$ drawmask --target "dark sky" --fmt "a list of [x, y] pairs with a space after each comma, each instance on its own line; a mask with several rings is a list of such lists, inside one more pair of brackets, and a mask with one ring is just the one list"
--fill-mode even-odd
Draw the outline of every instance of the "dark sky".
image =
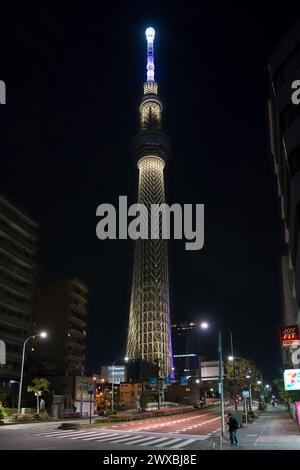
[[[0, 108], [1, 152], [0, 192], [9, 197], [37, 219], [41, 224], [39, 259], [43, 279], [77, 276], [90, 287], [88, 326], [87, 363], [89, 371], [97, 372], [100, 366], [124, 355], [127, 329], [133, 259], [133, 241], [99, 241], [95, 234], [97, 205], [104, 202], [116, 203], [119, 195], [127, 195], [131, 203], [136, 201], [138, 172], [130, 150], [131, 140], [138, 128], [138, 105], [145, 76], [145, 28], [150, 25], [155, 27], [156, 78], [164, 105], [164, 128], [171, 138], [172, 150], [165, 172], [168, 203], [205, 203], [205, 248], [198, 252], [188, 252], [181, 241], [170, 242], [170, 293], [172, 319], [206, 319], [212, 323], [211, 331], [204, 339], [215, 349], [217, 328], [230, 327], [234, 334], [236, 354], [255, 360], [269, 380], [278, 373], [280, 358], [277, 332], [281, 314], [280, 261], [280, 225], [275, 179], [268, 147], [266, 104], [268, 93], [267, 63], [269, 55], [280, 39], [300, 16], [289, 2], [223, 2], [122, 2], [44, 2], [1, 4], [0, 59], [0, 78], [6, 82], [8, 104]], [[228, 339], [224, 334], [224, 350], [228, 351]]]

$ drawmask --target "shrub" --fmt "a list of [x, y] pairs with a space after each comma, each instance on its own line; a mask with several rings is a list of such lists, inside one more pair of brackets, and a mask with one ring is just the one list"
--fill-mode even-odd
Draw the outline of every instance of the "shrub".
[[0, 420], [4, 420], [8, 415], [5, 408], [1, 405], [0, 406]]
[[29, 422], [33, 420], [34, 419], [34, 415], [30, 414], [18, 414], [16, 413], [11, 415], [12, 420], [16, 422]]
[[14, 414], [17, 414], [17, 408], [6, 408], [5, 411], [7, 413], [8, 417], [10, 417]]
[[50, 417], [47, 412], [41, 412], [43, 413], [35, 414], [34, 417], [35, 419], [41, 421], [49, 420], [50, 418]]
[[63, 414], [63, 418], [77, 418], [81, 417], [81, 416], [80, 412], [64, 412]]

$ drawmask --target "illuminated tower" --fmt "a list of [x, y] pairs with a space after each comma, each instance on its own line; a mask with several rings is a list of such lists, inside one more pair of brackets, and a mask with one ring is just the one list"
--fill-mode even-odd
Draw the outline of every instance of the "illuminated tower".
[[[151, 239], [149, 230], [149, 239], [138, 239], [135, 243], [135, 252], [127, 347], [127, 355], [130, 360], [142, 359], [159, 365], [160, 376], [173, 376], [169, 300], [167, 241], [161, 239], [161, 220], [158, 213], [155, 222], [159, 229], [159, 239]], [[140, 131], [135, 137], [133, 146], [139, 172], [138, 202], [146, 206], [150, 214], [150, 204], [161, 204], [165, 203], [164, 178], [163, 173], [167, 156], [169, 152], [169, 139], [161, 130], [161, 122], [162, 104], [158, 94], [158, 86], [154, 79], [154, 50], [153, 45], [155, 33], [154, 28], [146, 28], [147, 46], [147, 80], [144, 84], [144, 95], [139, 106], [140, 118]], [[150, 215], [149, 215], [148, 224], [150, 228]]]

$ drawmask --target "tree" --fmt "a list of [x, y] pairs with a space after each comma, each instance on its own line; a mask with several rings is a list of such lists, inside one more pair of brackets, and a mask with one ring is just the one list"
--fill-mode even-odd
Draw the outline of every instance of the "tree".
[[[257, 384], [257, 381], [261, 380], [261, 373], [254, 363], [250, 361], [242, 359], [240, 360], [235, 359], [234, 365], [235, 367], [235, 381], [241, 388], [245, 388], [250, 385], [256, 388]], [[226, 372], [226, 376], [227, 380], [232, 381], [234, 380], [233, 361], [228, 361], [225, 365]]]
[[44, 392], [48, 392], [49, 390], [49, 381], [45, 378], [35, 378], [34, 380], [33, 378], [31, 385], [28, 386], [27, 389], [28, 392], [32, 392], [35, 394], [37, 402], [37, 414], [39, 414], [39, 398], [42, 394]]
[[[233, 368], [233, 362], [229, 361], [225, 364], [226, 376], [227, 380], [233, 382], [235, 377], [235, 384], [233, 385], [238, 385], [242, 389], [247, 389], [251, 387], [251, 392], [259, 394], [260, 392], [260, 386], [256, 383], [261, 380], [261, 373], [260, 371], [253, 362], [243, 359], [238, 359], [236, 358], [234, 362], [234, 371]], [[251, 403], [249, 400], [249, 409], [251, 409]]]

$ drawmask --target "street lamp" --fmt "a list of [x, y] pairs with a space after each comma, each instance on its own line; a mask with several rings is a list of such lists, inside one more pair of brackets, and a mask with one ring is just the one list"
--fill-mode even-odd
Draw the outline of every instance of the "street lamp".
[[117, 362], [121, 361], [125, 361], [126, 363], [130, 360], [129, 359], [128, 357], [124, 357], [126, 358], [117, 359], [113, 362], [112, 367], [112, 389], [111, 406], [111, 411], [113, 414], [114, 402], [114, 367]]
[[43, 331], [39, 334], [30, 336], [25, 339], [23, 346], [22, 359], [21, 370], [21, 374], [19, 387], [18, 404], [18, 414], [20, 414], [21, 404], [22, 387], [23, 381], [24, 364], [25, 360], [25, 350], [27, 342], [31, 339], [35, 339], [37, 337], [45, 338], [47, 337], [47, 333], [44, 331]]
[[[222, 332], [218, 330], [218, 344], [219, 366], [219, 392], [221, 400], [221, 423], [220, 444], [220, 448], [222, 451], [222, 438], [224, 434], [225, 428], [225, 424], [224, 415], [225, 411], [224, 406], [224, 372], [223, 368], [222, 339]], [[200, 324], [201, 328], [205, 330], [209, 328], [209, 324], [205, 321]]]

